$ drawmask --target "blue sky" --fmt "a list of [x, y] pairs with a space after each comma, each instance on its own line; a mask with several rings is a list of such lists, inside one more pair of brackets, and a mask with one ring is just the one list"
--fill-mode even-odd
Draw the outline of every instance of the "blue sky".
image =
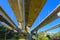
[[[37, 26], [49, 13], [59, 4], [60, 4], [60, 0], [47, 0], [47, 1], [40, 13], [33, 25], [32, 24], [31, 30]], [[11, 18], [14, 22], [17, 26], [18, 25], [17, 21], [13, 13], [14, 13], [11, 8], [8, 2], [8, 0], [1, 0], [0, 2], [0, 6], [4, 9], [9, 16], [10, 18], [11, 16]], [[60, 21], [60, 18], [57, 19], [50, 23], [38, 30], [38, 32], [42, 32], [41, 31], [51, 27], [59, 23], [60, 23], [59, 19]], [[56, 29], [49, 32], [56, 32], [60, 30], [60, 28], [58, 28]]]

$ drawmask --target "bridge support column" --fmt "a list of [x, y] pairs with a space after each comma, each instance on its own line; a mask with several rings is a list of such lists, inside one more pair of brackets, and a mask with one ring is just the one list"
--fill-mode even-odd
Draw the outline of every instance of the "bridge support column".
[[22, 30], [22, 25], [19, 21], [18, 28]]
[[36, 31], [35, 37], [36, 35], [36, 40], [38, 40], [38, 34], [36, 29], [35, 33]]

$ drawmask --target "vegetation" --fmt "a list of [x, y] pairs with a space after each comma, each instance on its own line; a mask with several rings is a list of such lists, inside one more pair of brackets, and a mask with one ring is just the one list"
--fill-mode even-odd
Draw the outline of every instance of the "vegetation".
[[[26, 30], [22, 30], [21, 32], [15, 33], [11, 31], [12, 29], [7, 31], [6, 29], [7, 27], [5, 27], [5, 26], [0, 24], [0, 40], [4, 40], [5, 38], [5, 32], [6, 32], [10, 31], [9, 36], [10, 39], [14, 39], [15, 40], [15, 39], [18, 40], [26, 40], [27, 32]], [[38, 40], [50, 40], [53, 39], [51, 40], [56, 39], [60, 40], [59, 37], [60, 39], [60, 31], [56, 33], [51, 35], [47, 35], [47, 36], [43, 33], [38, 33]], [[35, 39], [36, 39], [35, 33], [33, 36], [32, 34], [32, 38]], [[8, 30], [10, 27], [8, 26]], [[7, 37], [8, 39], [8, 36]], [[12, 38], [10, 38], [10, 37], [11, 37]]]
[[54, 34], [53, 33], [49, 35], [45, 35], [44, 33], [38, 33], [38, 40], [60, 40], [60, 31]]
[[49, 40], [48, 37], [45, 36], [44, 33], [38, 33], [38, 40]]

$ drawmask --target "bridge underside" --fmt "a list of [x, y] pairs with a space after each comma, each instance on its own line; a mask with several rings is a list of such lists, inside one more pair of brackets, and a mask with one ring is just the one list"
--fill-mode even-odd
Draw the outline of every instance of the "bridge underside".
[[0, 6], [0, 21], [4, 22], [8, 25], [14, 29], [18, 27], [14, 24], [10, 18], [2, 8]]
[[[26, 26], [31, 27], [37, 17], [42, 8], [44, 5], [45, 4], [46, 0], [24, 0], [24, 10], [23, 10], [23, 3], [22, 0], [20, 0], [20, 1], [19, 0], [8, 0], [10, 4], [13, 11], [14, 11], [14, 13], [17, 19], [17, 21], [21, 23], [22, 22], [24, 24], [24, 21], [25, 21], [25, 24]], [[25, 19], [24, 19], [25, 16]], [[19, 8], [21, 8], [19, 9]], [[24, 15], [24, 14], [26, 14]], [[19, 2], [18, 2], [19, 1]], [[20, 4], [19, 3], [20, 3]], [[19, 6], [18, 6], [19, 5]], [[25, 12], [24, 12], [25, 11]]]
[[58, 5], [48, 16], [44, 19], [42, 21], [37, 27], [32, 30], [32, 32], [36, 31], [37, 30], [51, 22], [56, 19], [60, 17], [56, 14], [59, 12], [60, 12], [60, 5]]
[[32, 0], [28, 1], [30, 0], [25, 0], [25, 6], [24, 4], [25, 8], [25, 13], [26, 25], [27, 26], [31, 27], [38, 15], [42, 9], [46, 1], [47, 0]]
[[5, 23], [11, 27], [14, 28], [7, 20], [4, 19], [6, 18], [2, 18], [4, 17], [0, 15], [0, 21], [4, 22]]
[[43, 31], [41, 32], [46, 32], [52, 30], [60, 27], [60, 24], [58, 24], [54, 26]]

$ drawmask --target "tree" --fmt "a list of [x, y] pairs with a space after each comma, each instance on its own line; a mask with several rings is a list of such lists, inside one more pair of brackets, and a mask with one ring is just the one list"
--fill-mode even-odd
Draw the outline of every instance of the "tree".
[[48, 37], [45, 36], [44, 33], [38, 33], [38, 40], [49, 40]]

